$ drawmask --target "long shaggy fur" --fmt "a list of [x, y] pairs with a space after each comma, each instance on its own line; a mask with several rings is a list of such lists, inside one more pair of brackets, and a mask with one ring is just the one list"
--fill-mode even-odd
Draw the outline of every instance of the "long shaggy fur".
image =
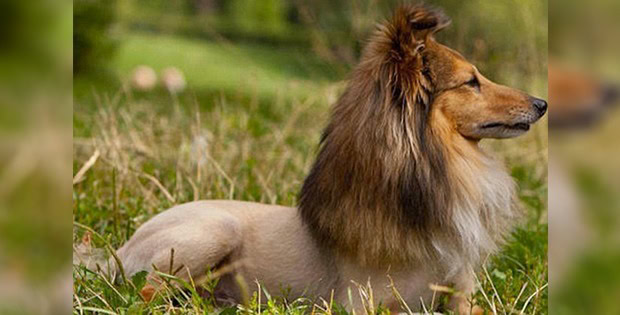
[[453, 137], [453, 131], [435, 121], [432, 112], [434, 89], [434, 73], [427, 65], [424, 44], [433, 34], [449, 24], [449, 20], [439, 11], [419, 6], [408, 6], [399, 9], [390, 21], [379, 27], [364, 50], [360, 64], [355, 69], [345, 92], [333, 107], [330, 121], [322, 136], [320, 149], [315, 163], [301, 190], [299, 208], [302, 217], [317, 241], [337, 254], [351, 257], [367, 265], [401, 264], [428, 261], [446, 262], [436, 267], [444, 269], [463, 264], [471, 266], [495, 248], [514, 215], [512, 209], [513, 183], [498, 164], [475, 147]]

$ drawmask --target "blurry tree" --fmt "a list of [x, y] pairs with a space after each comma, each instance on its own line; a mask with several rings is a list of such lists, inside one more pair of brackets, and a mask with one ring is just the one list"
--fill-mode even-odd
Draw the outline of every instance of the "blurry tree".
[[[40, 3], [33, 4], [28, 1], [0, 1], [0, 79], [7, 79], [12, 82], [18, 81], [17, 77], [25, 77], [30, 71], [44, 69], [54, 66], [56, 50], [54, 39], [48, 34], [58, 34], [53, 32], [55, 25], [54, 19], [50, 18], [49, 10], [54, 4]], [[6, 95], [7, 86], [0, 83], [0, 107], [2, 107], [2, 97]], [[3, 126], [2, 112], [3, 108], [0, 112], [0, 126]]]
[[140, 0], [126, 0], [119, 2], [119, 21], [122, 27], [127, 29], [162, 33], [179, 34], [204, 38], [212, 38], [214, 34], [230, 38], [275, 42], [280, 41], [286, 41], [291, 30], [290, 16], [291, 8], [288, 1], [282, 0]]
[[105, 66], [114, 52], [117, 45], [114, 37], [110, 35], [110, 30], [115, 21], [116, 11], [116, 0], [74, 0], [73, 13], [74, 22], [73, 41], [73, 50], [74, 66], [73, 71], [75, 74], [95, 70]]
[[[205, 2], [205, 1], [193, 0], [132, 0], [133, 4], [133, 9], [139, 11], [145, 11], [151, 13], [156, 13], [160, 15], [173, 14], [182, 14], [193, 13], [195, 7], [196, 8], [199, 2]], [[207, 2], [214, 2], [212, 1], [206, 1]]]
[[30, 24], [40, 19], [42, 15], [37, 8], [32, 8], [32, 6], [26, 2], [18, 1], [2, 1], [0, 4], [0, 53], [5, 53], [7, 50], [22, 46], [26, 38], [33, 35], [32, 31], [37, 28]]
[[389, 9], [396, 6], [397, 0], [378, 1], [374, 0], [352, 0], [344, 1], [322, 0], [294, 0], [294, 4], [300, 19], [311, 31], [311, 39], [313, 50], [321, 57], [336, 64], [343, 64], [350, 67], [356, 62], [363, 44], [362, 40], [367, 38], [374, 24], [389, 14]]
[[204, 14], [205, 13], [210, 13], [214, 11], [218, 8], [218, 1], [216, 0], [193, 0], [192, 3], [192, 7], [195, 12], [198, 13]]

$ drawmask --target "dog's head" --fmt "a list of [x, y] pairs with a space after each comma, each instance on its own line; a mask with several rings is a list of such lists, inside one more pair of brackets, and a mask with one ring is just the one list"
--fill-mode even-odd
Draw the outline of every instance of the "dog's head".
[[[397, 103], [416, 104], [423, 112], [424, 120], [430, 120], [430, 116], [436, 115], [433, 120], [448, 125], [465, 138], [477, 140], [484, 138], [508, 138], [518, 136], [529, 130], [531, 124], [540, 119], [547, 110], [547, 104], [544, 100], [536, 98], [518, 90], [495, 83], [485, 77], [458, 52], [435, 41], [433, 35], [451, 22], [441, 11], [420, 6], [406, 6], [398, 10], [391, 21], [382, 28], [366, 50], [365, 59], [368, 61], [382, 56], [387, 57], [383, 64], [387, 70], [378, 75], [383, 76], [384, 84], [390, 85]], [[408, 98], [407, 93], [415, 95], [415, 99], [399, 100]]]

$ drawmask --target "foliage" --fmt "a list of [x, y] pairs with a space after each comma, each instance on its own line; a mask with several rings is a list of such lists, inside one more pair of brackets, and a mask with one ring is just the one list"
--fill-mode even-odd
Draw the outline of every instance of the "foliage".
[[[440, 32], [437, 36], [441, 42], [450, 43], [450, 46], [467, 56], [469, 60], [478, 65], [483, 73], [492, 77], [502, 77], [508, 85], [518, 86], [523, 83], [519, 81], [519, 77], [546, 74], [547, 6], [546, 1], [528, 0], [511, 0], [498, 2], [479, 0], [468, 1], [454, 0], [427, 1], [427, 4], [442, 8], [452, 20], [452, 25]], [[355, 64], [365, 40], [373, 30], [377, 22], [387, 19], [395, 6], [403, 2], [398, 0], [380, 1], [369, 0], [353, 1], [318, 0], [313, 2], [303, 1], [296, 2], [302, 22], [311, 30], [312, 45], [315, 53], [332, 62], [345, 63], [350, 67]], [[525, 89], [532, 86], [521, 86]]]
[[113, 55], [117, 44], [113, 35], [111, 29], [115, 21], [116, 11], [116, 0], [74, 0], [74, 12], [73, 17], [74, 21], [73, 42], [74, 73], [79, 73], [97, 70], [105, 66]]
[[227, 11], [234, 24], [241, 30], [246, 32], [255, 29], [261, 29], [267, 33], [277, 33], [282, 31], [286, 25], [286, 8], [283, 0], [264, 0], [260, 1], [248, 0], [232, 0], [227, 3]]

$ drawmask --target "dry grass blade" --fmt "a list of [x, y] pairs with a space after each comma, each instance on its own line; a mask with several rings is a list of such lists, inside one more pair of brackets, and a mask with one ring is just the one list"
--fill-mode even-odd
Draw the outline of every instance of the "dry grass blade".
[[73, 178], [72, 184], [74, 185], [78, 183], [82, 180], [85, 173], [95, 164], [97, 160], [100, 155], [100, 152], [97, 148], [91, 157], [88, 160], [80, 169]]
[[229, 193], [229, 199], [233, 199], [235, 186], [234, 182], [231, 178], [223, 169], [217, 161], [210, 156], [207, 156], [208, 160], [213, 164], [216, 169], [228, 182], [230, 186]]
[[124, 303], [126, 303], [128, 302], [124, 296], [111, 284], [105, 276], [101, 275], [101, 278], [104, 282], [113, 292], [117, 294]]
[[186, 178], [192, 188], [193, 196], [193, 201], [198, 201], [200, 198], [199, 190], [198, 188], [192, 179], [188, 176], [184, 177]]
[[114, 315], [118, 315], [118, 313], [112, 311], [99, 308], [91, 307], [82, 307], [77, 309], [81, 311], [79, 312], [88, 311], [93, 312], [97, 314], [105, 314]]
[[536, 296], [543, 290], [548, 287], [548, 283], [546, 283], [535, 291], [532, 295], [530, 295], [524, 304], [521, 310], [520, 314], [524, 314], [527, 307], [533, 298]]
[[92, 293], [92, 297], [87, 300], [90, 300], [95, 298], [97, 299], [103, 303], [103, 304], [109, 308], [111, 308], [111, 307], [107, 301], [103, 298], [101, 293], [98, 293], [96, 292], [85, 283], [85, 281], [80, 281], [80, 283], [91, 295]]
[[420, 296], [420, 303], [422, 307], [424, 314], [430, 314], [425, 305], [424, 299]]
[[250, 291], [246, 281], [245, 280], [241, 274], [237, 273], [234, 277], [234, 280], [238, 287], [241, 294], [241, 299], [240, 303], [246, 307], [250, 305]]
[[494, 294], [502, 309], [504, 313], [505, 315], [506, 313], [506, 309], [504, 306], [503, 302], [502, 302], [499, 294], [490, 276], [486, 267], [486, 260], [488, 260], [488, 256], [483, 265], [482, 268], [485, 274], [485, 275], [491, 286]]
[[100, 301], [104, 304], [109, 307], [111, 307], [108, 303], [103, 297], [103, 294], [101, 293], [97, 293], [93, 290], [89, 288], [86, 288], [87, 291], [91, 293], [92, 296], [84, 300], [84, 303], [87, 303], [91, 301], [96, 299]]
[[168, 191], [154, 176], [144, 173], [140, 173], [140, 176], [144, 177], [148, 179], [160, 189], [164, 195], [168, 200], [169, 201], [174, 204], [176, 201], [175, 199]]
[[414, 314], [400, 293], [396, 288], [393, 281], [392, 277], [388, 275], [389, 283], [390, 281], [389, 287], [392, 291], [393, 296], [397, 299], [402, 308], [406, 309], [407, 314]]
[[509, 314], [513, 314], [517, 304], [521, 297], [527, 287], [529, 283], [530, 282], [526, 282], [522, 287], [513, 304], [509, 313]]
[[489, 299], [483, 288], [481, 283], [478, 277], [475, 272], [472, 271], [472, 273], [475, 279], [479, 289], [484, 298], [494, 315], [497, 315], [497, 310], [494, 304]]
[[373, 290], [370, 283], [370, 279], [368, 279], [366, 286], [352, 281], [353, 284], [357, 287], [361, 302], [366, 314], [375, 314], [376, 312], [374, 305], [374, 301]]
[[83, 306], [81, 302], [81, 300], [78, 295], [74, 293], [73, 296], [77, 304], [77, 308], [80, 310], [80, 314], [83, 314], [82, 308]]

